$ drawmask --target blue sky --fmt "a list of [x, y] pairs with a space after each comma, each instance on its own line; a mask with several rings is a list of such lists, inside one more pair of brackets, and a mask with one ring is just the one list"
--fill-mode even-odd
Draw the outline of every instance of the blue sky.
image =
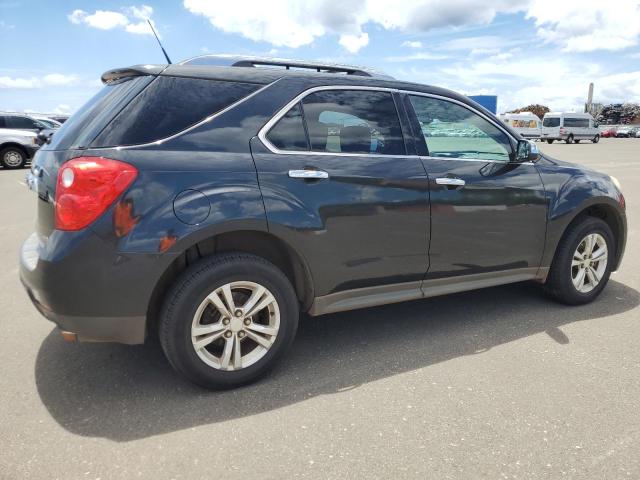
[[636, 0], [599, 1], [591, 0], [410, 0], [392, 2], [385, 0], [313, 0], [221, 1], [201, 0], [132, 2], [128, 1], [0, 0], [0, 110], [73, 112], [101, 87], [99, 75], [110, 68], [135, 64], [164, 63], [163, 56], [143, 21], [150, 17], [162, 36], [162, 41], [174, 62], [199, 54], [214, 53], [272, 56], [348, 63], [376, 68], [400, 79], [443, 86], [467, 94], [498, 94], [500, 111], [540, 102], [556, 110], [580, 109], [591, 81], [595, 82], [595, 100], [603, 103], [633, 101], [640, 102], [640, 3]]

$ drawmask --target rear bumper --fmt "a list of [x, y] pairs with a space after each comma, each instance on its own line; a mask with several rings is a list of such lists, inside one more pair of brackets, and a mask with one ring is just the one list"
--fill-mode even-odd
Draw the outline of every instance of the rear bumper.
[[127, 344], [141, 344], [145, 341], [146, 321], [146, 316], [128, 317], [78, 317], [58, 314], [50, 310], [38, 300], [36, 291], [26, 284], [25, 279], [20, 277], [30, 299], [37, 310], [46, 318], [58, 326], [60, 330], [76, 333], [78, 341], [89, 342], [113, 342]]
[[49, 238], [44, 239], [34, 232], [24, 243], [21, 250], [20, 271], [21, 280], [36, 309], [45, 317], [63, 329], [77, 334], [79, 340], [115, 342], [130, 344], [144, 343], [147, 311], [152, 292], [161, 274], [163, 262], [159, 261], [156, 255], [134, 254], [118, 254], [115, 249], [90, 231], [74, 232], [64, 232], [54, 231]]

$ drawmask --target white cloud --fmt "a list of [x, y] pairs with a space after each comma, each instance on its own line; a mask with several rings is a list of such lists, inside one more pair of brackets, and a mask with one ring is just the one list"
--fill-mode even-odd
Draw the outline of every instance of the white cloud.
[[[183, 0], [184, 7], [192, 13], [204, 16], [214, 27], [226, 32], [239, 34], [249, 39], [294, 48], [310, 44], [317, 38], [327, 35], [337, 35], [339, 43], [353, 54], [369, 43], [363, 29], [369, 24], [406, 33], [423, 32], [435, 29], [490, 24], [498, 14], [522, 12], [534, 22], [539, 36], [545, 41], [560, 45], [566, 51], [616, 50], [640, 43], [640, 3], [636, 0], [616, 0], [615, 4], [597, 0], [449, 0], [405, 0], [400, 3], [389, 0], [344, 0], [340, 2], [325, 0], [273, 0], [258, 2], [254, 0], [236, 0], [229, 2], [213, 2], [209, 0]], [[477, 45], [470, 47], [478, 53], [497, 53], [500, 45], [489, 52], [489, 47]], [[411, 48], [421, 48], [418, 41], [406, 41], [403, 46]]]
[[344, 0], [338, 3], [327, 0], [309, 0], [302, 2], [295, 0], [272, 0], [260, 3], [250, 0], [236, 0], [232, 2], [212, 2], [208, 0], [183, 0], [184, 7], [191, 12], [206, 17], [214, 27], [226, 32], [239, 34], [254, 41], [264, 41], [274, 45], [295, 48], [312, 43], [316, 38], [331, 34], [338, 35], [339, 43], [349, 51], [355, 53], [368, 44], [368, 36], [362, 29], [368, 23], [377, 24], [388, 30], [413, 31], [426, 31], [434, 28], [489, 23], [499, 12], [512, 12], [522, 8], [527, 0], [494, 0], [490, 6], [485, 0], [450, 0], [445, 4], [440, 0], [405, 0], [401, 6], [389, 0]]
[[54, 108], [52, 113], [67, 115], [71, 114], [73, 111], [72, 107], [66, 104], [59, 104]]
[[81, 9], [77, 9], [67, 16], [70, 22], [78, 25], [82, 24], [103, 30], [111, 30], [117, 28], [124, 28], [128, 33], [152, 35], [152, 33], [147, 23], [147, 19], [149, 19], [153, 13], [153, 8], [147, 5], [143, 5], [139, 7], [133, 6], [123, 8], [121, 12], [106, 10], [98, 10], [91, 14]]
[[498, 95], [499, 111], [505, 111], [535, 103], [540, 103], [548, 106], [553, 110], [580, 110], [586, 100], [589, 83], [595, 82], [595, 90], [594, 101], [602, 103], [612, 103], [635, 101], [640, 97], [640, 70], [614, 74], [610, 74], [607, 69], [596, 63], [563, 55], [551, 58], [545, 55], [515, 55], [519, 49], [513, 49], [503, 55], [461, 60], [444, 66], [415, 67], [407, 69], [400, 68], [390, 73], [401, 79], [438, 85], [466, 94], [491, 94]]
[[421, 41], [406, 41], [401, 44], [402, 47], [415, 48], [415, 49], [422, 48], [423, 45]]
[[340, 45], [346, 48], [349, 52], [354, 53], [358, 52], [362, 47], [366, 46], [369, 42], [369, 38], [368, 33], [365, 32], [360, 35], [342, 35], [339, 40]]
[[636, 0], [617, 0], [613, 2], [604, 2], [600, 0], [561, 1], [553, 0], [531, 0], [527, 13], [527, 18], [533, 18], [538, 29], [538, 34], [544, 41], [558, 44], [566, 51], [582, 52], [598, 50], [616, 50], [636, 45], [640, 40], [640, 3]]
[[383, 60], [390, 62], [399, 62], [422, 61], [435, 61], [444, 60], [449, 58], [449, 56], [443, 54], [439, 54], [426, 52], [418, 52], [407, 55], [393, 56], [387, 57]]
[[0, 89], [31, 89], [56, 86], [75, 86], [82, 83], [77, 75], [66, 75], [57, 73], [53, 73], [39, 77], [35, 76], [25, 77], [20, 77], [0, 76]]

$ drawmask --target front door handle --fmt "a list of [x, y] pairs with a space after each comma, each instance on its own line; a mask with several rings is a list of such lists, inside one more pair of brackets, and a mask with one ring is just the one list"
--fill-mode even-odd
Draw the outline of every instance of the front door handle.
[[328, 179], [329, 175], [326, 171], [318, 170], [304, 169], [306, 170], [289, 170], [288, 175], [291, 178], [314, 179]]
[[465, 186], [466, 183], [465, 180], [458, 178], [444, 177], [440, 177], [442, 178], [436, 178], [436, 184], [440, 185], [449, 186], [460, 187]]

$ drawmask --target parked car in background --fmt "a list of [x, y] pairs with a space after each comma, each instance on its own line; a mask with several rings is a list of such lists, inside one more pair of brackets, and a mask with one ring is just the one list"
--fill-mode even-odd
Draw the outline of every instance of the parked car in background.
[[63, 124], [51, 118], [45, 116], [39, 115], [31, 115], [31, 117], [47, 126], [48, 128], [52, 129], [56, 129], [61, 127], [62, 125]]
[[600, 138], [600, 134], [597, 123], [590, 114], [586, 113], [564, 112], [549, 112], [544, 115], [542, 126], [542, 134], [541, 138], [551, 144], [556, 140], [562, 140], [569, 144], [574, 143], [578, 143], [582, 140], [590, 140], [594, 143], [598, 142]]
[[542, 284], [551, 297], [570, 305], [584, 304], [597, 298], [622, 260], [626, 239], [625, 199], [616, 178], [539, 154], [537, 147], [467, 97], [445, 89], [393, 80], [356, 67], [257, 59], [225, 67], [201, 65], [142, 65], [103, 73], [104, 88], [69, 120], [38, 153], [27, 182], [37, 193], [37, 227], [22, 247], [20, 276], [36, 309], [59, 326], [67, 340], [106, 341], [137, 344], [156, 333], [171, 365], [192, 381], [209, 388], [228, 388], [256, 380], [272, 367], [293, 342], [301, 310], [313, 316], [529, 280]]
[[37, 135], [33, 132], [21, 130], [17, 130], [2, 128], [0, 131], [0, 163], [4, 168], [13, 169], [24, 167], [27, 161], [31, 160], [39, 147], [36, 140]]
[[627, 126], [621, 126], [623, 127], [618, 127], [616, 131], [616, 137], [619, 138], [626, 138], [630, 137], [630, 134], [632, 130], [632, 128]]
[[64, 124], [70, 117], [70, 115], [64, 115], [54, 114], [56, 115], [51, 115], [47, 117], [58, 122], [61, 124]]
[[608, 128], [599, 133], [602, 138], [608, 138], [615, 137], [616, 135], [616, 129], [614, 128]]
[[534, 114], [530, 112], [522, 112], [520, 113], [507, 113], [498, 115], [499, 119], [516, 131], [525, 138], [534, 140], [536, 139], [540, 139], [542, 130], [542, 120]]
[[14, 113], [0, 113], [0, 129], [7, 129], [31, 131], [31, 132], [36, 133], [49, 128], [46, 124], [30, 116], [30, 115]]

